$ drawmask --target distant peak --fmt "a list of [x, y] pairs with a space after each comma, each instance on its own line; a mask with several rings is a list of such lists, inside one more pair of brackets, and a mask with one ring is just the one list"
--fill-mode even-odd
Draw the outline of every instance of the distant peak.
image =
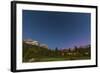
[[23, 42], [30, 45], [34, 45], [46, 48], [48, 48], [48, 45], [47, 45], [43, 43], [41, 43], [38, 41], [30, 39], [22, 40], [25, 41]]

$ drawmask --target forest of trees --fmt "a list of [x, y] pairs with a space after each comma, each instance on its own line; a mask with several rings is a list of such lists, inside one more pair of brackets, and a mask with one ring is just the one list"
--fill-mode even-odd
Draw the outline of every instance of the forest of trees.
[[60, 49], [56, 47], [55, 49], [44, 48], [39, 46], [34, 45], [30, 45], [23, 42], [23, 56], [22, 54], [23, 58], [23, 62], [39, 62], [52, 61], [56, 61], [71, 60], [79, 60], [90, 59], [91, 57], [91, 49], [90, 45], [88, 45], [83, 47], [79, 47], [75, 46], [72, 50], [72, 48], [64, 49]]

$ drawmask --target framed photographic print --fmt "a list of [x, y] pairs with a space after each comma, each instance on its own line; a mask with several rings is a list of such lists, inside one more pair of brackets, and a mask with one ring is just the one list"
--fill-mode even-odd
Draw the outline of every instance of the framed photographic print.
[[62, 69], [76, 68], [93, 67], [97, 67], [97, 6], [79, 5], [64, 4], [48, 3], [34, 2], [16, 1], [12, 1], [11, 4], [11, 70], [12, 72], [31, 71], [45, 70]]

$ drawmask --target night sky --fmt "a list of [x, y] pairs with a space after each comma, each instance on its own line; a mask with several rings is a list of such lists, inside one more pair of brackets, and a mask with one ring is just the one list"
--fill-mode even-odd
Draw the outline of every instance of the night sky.
[[48, 11], [50, 12], [46, 11], [39, 11], [27, 10], [23, 10], [23, 29], [22, 27], [23, 31], [23, 40], [27, 39], [31, 39], [39, 41], [41, 43], [47, 44], [49, 47], [50, 48], [55, 49], [56, 47], [61, 48], [71, 48], [75, 46], [79, 46], [86, 45], [90, 44], [91, 38], [90, 39], [91, 35], [90, 32], [91, 28], [90, 23], [91, 25], [90, 21], [91, 23], [90, 19], [91, 17], [90, 13], [83, 13], [67, 12], [58, 12]]

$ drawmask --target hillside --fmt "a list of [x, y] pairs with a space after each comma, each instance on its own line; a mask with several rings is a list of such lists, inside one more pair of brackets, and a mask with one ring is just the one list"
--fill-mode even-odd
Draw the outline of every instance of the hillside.
[[91, 52], [90, 46], [82, 47], [78, 48], [76, 47], [72, 50], [70, 49], [72, 48], [59, 50], [58, 48], [52, 49], [47, 48], [39, 46], [38, 44], [38, 46], [36, 45], [26, 44], [28, 43], [23, 42], [23, 62], [35, 62], [50, 61], [54, 61], [69, 60], [79, 60], [90, 59], [91, 58], [91, 54], [90, 50]]

